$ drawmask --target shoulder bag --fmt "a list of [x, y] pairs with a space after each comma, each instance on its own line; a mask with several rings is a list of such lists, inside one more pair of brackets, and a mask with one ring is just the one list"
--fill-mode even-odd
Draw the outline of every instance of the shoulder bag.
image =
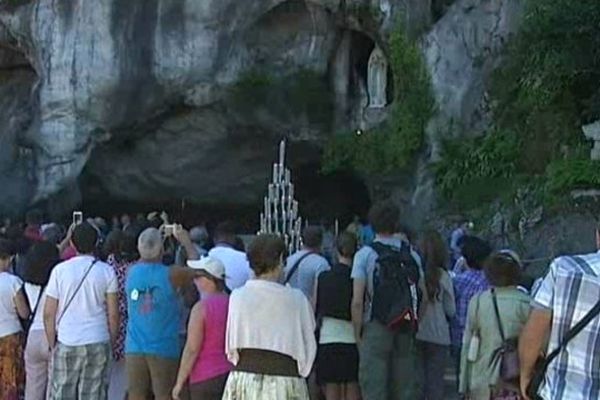
[[490, 366], [497, 362], [498, 358], [500, 359], [500, 378], [502, 382], [513, 385], [518, 386], [520, 374], [518, 351], [518, 337], [510, 338], [506, 338], [500, 316], [495, 289], [491, 288], [491, 292], [493, 305], [496, 319], [503, 345], [494, 352], [490, 362]]
[[587, 326], [600, 312], [600, 299], [589, 312], [574, 326], [569, 330], [562, 340], [559, 346], [554, 350], [545, 358], [540, 358], [536, 363], [532, 378], [527, 388], [527, 396], [533, 400], [541, 399], [538, 392], [544, 380], [547, 369], [550, 363], [558, 356], [560, 352], [566, 348], [567, 344]]
[[302, 261], [303, 261], [309, 256], [313, 254], [317, 254], [315, 252], [309, 251], [298, 259], [294, 265], [292, 267], [286, 277], [283, 283], [283, 285], [287, 285], [291, 279], [298, 269]]

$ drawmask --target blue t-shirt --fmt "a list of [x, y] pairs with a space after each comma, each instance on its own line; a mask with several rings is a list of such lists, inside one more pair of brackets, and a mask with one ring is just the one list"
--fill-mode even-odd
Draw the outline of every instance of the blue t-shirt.
[[179, 332], [181, 321], [181, 313], [180, 300], [171, 283], [169, 267], [162, 264], [155, 264], [140, 262], [131, 267], [128, 273], [126, 283], [126, 292], [128, 308], [128, 322], [125, 348], [126, 354], [149, 355], [167, 358], [179, 358], [181, 353], [181, 343]]

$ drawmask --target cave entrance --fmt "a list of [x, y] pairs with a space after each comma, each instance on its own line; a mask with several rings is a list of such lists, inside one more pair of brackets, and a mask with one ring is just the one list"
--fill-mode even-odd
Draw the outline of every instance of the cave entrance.
[[318, 224], [322, 222], [332, 223], [336, 218], [340, 223], [340, 227], [345, 227], [352, 219], [355, 214], [362, 218], [366, 217], [371, 204], [369, 191], [363, 180], [351, 171], [341, 171], [329, 174], [321, 174], [319, 163], [308, 163], [296, 167], [292, 170], [293, 180], [297, 188], [297, 198], [301, 207], [301, 215], [311, 223]]

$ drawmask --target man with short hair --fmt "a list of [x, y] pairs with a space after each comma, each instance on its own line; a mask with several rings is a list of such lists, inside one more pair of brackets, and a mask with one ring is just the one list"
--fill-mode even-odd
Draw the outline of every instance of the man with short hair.
[[96, 230], [85, 221], [73, 229], [71, 242], [77, 253], [75, 257], [56, 266], [53, 270], [46, 288], [46, 300], [43, 314], [45, 330], [49, 345], [53, 350], [53, 358], [49, 397], [56, 400], [83, 399], [106, 399], [108, 383], [107, 373], [111, 356], [111, 345], [116, 339], [119, 323], [117, 292], [117, 278], [112, 268], [94, 256], [98, 239]]
[[[190, 282], [195, 274], [191, 269], [177, 266], [169, 267], [162, 263], [164, 249], [163, 245], [164, 237], [157, 228], [148, 228], [141, 233], [138, 239], [138, 250], [141, 260], [129, 268], [126, 283], [126, 292], [128, 307], [128, 322], [125, 348], [128, 383], [128, 395], [130, 400], [144, 400], [153, 395], [155, 400], [169, 400], [171, 391], [176, 382], [179, 360], [182, 348], [182, 341], [179, 334], [182, 321], [181, 299], [177, 291]], [[173, 234], [176, 240], [184, 247], [192, 260], [199, 258], [187, 232], [180, 226], [176, 226]]]
[[321, 255], [321, 251], [323, 238], [323, 232], [321, 228], [317, 226], [306, 226], [302, 233], [302, 238], [303, 248], [290, 256], [287, 260], [283, 273], [284, 283], [289, 283], [291, 287], [296, 288], [301, 290], [314, 307], [314, 300], [317, 280], [321, 272], [327, 271], [331, 268], [326, 258]]
[[391, 329], [372, 316], [379, 253], [373, 247], [379, 244], [399, 252], [403, 249], [410, 252], [406, 257], [412, 257], [418, 268], [418, 257], [403, 240], [394, 235], [399, 229], [400, 212], [397, 206], [390, 201], [374, 204], [369, 214], [369, 220], [376, 234], [373, 245], [364, 247], [355, 254], [351, 276], [353, 279], [352, 320], [360, 354], [359, 365], [359, 379], [364, 398], [370, 400], [411, 400], [416, 398], [416, 379], [415, 332], [408, 332], [402, 329], [398, 330]]
[[[532, 377], [536, 361], [542, 352], [548, 354], [561, 346], [568, 332], [594, 308], [600, 300], [600, 251], [591, 254], [559, 257], [552, 262], [546, 275], [533, 295], [532, 310], [519, 340], [519, 355], [521, 367], [521, 388], [524, 395]], [[550, 363], [545, 373], [544, 381], [537, 395], [544, 400], [597, 400], [600, 396], [600, 376], [597, 371], [600, 360], [600, 318], [596, 315], [566, 345]], [[600, 250], [600, 225], [596, 230], [596, 247]]]
[[236, 231], [235, 226], [230, 220], [219, 224], [214, 233], [215, 247], [209, 251], [208, 256], [219, 260], [225, 265], [226, 273], [226, 285], [231, 291], [244, 285], [253, 275], [245, 252], [236, 250]]

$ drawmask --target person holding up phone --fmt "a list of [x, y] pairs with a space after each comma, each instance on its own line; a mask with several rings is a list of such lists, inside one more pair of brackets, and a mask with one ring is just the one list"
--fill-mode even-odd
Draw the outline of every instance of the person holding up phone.
[[[125, 286], [128, 308], [128, 322], [125, 347], [126, 368], [128, 377], [128, 395], [130, 400], [141, 400], [147, 398], [148, 393], [153, 393], [155, 399], [170, 399], [171, 390], [175, 386], [183, 342], [180, 333], [182, 317], [181, 300], [178, 294], [178, 290], [192, 281], [197, 272], [189, 268], [175, 266], [169, 267], [163, 263], [164, 245], [164, 236], [160, 229], [148, 228], [139, 236], [137, 245], [141, 260], [130, 267]], [[178, 224], [173, 229], [173, 238], [184, 247], [192, 259], [199, 259], [188, 233]]]

